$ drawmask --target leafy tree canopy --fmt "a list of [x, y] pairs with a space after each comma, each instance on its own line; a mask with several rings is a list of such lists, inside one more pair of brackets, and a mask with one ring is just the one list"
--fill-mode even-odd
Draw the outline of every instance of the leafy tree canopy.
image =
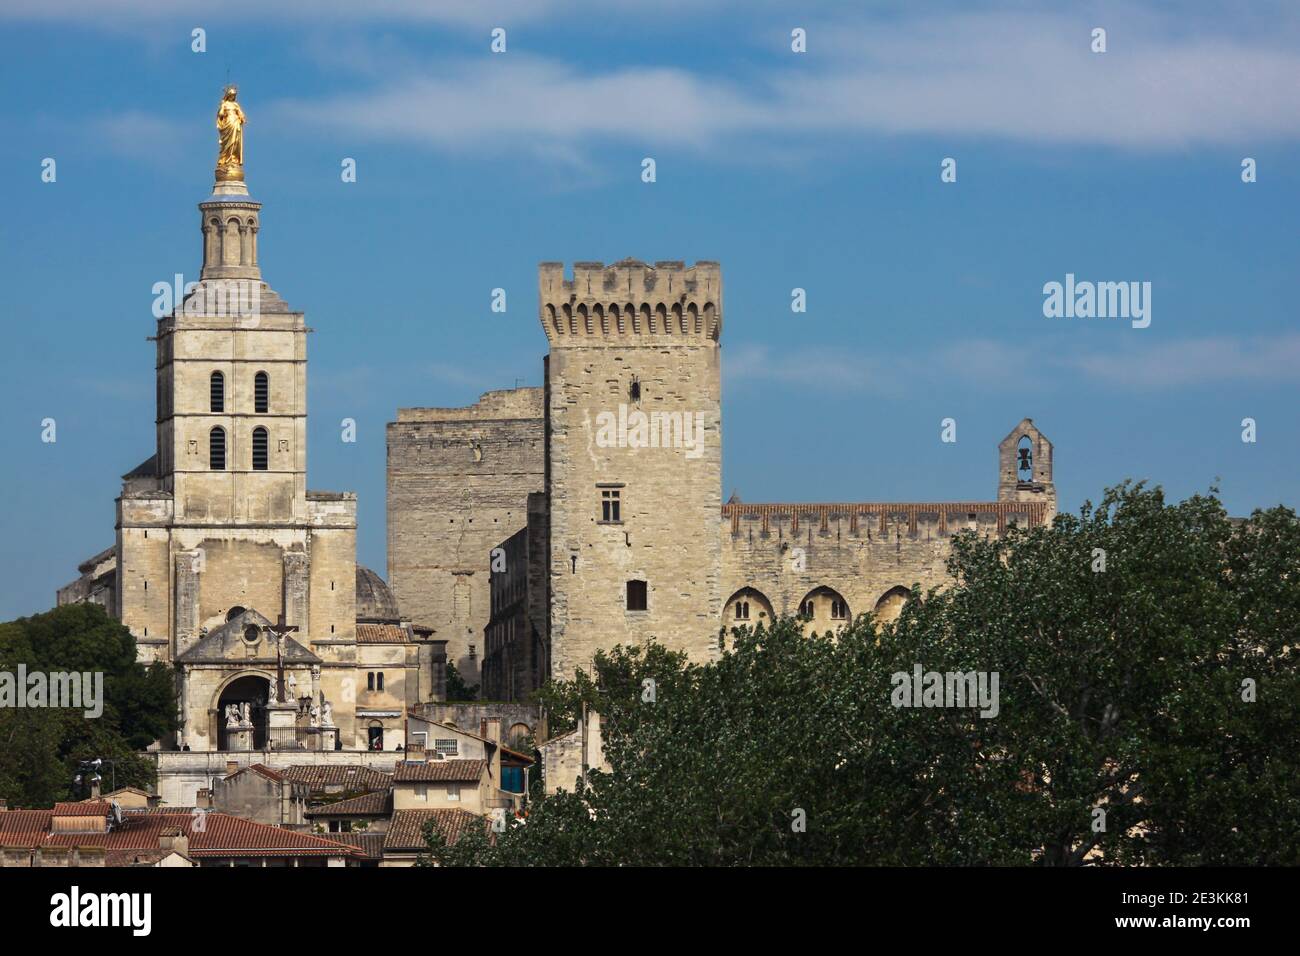
[[154, 784], [152, 763], [137, 753], [176, 729], [176, 703], [172, 672], [162, 663], [146, 667], [136, 661], [136, 643], [128, 629], [113, 619], [97, 604], [75, 604], [0, 624], [0, 670], [16, 677], [21, 663], [28, 673], [103, 673], [103, 710], [99, 718], [86, 718], [84, 709], [0, 707], [0, 793], [12, 806], [45, 807], [58, 800], [81, 799], [87, 794], [72, 787], [78, 760], [96, 758], [115, 761], [114, 772], [103, 769], [105, 791], [114, 775], [118, 786], [133, 785], [148, 789]]
[[[570, 723], [584, 700], [602, 715], [608, 771], [592, 771], [575, 793], [559, 792], [534, 803], [526, 823], [496, 834], [466, 833], [452, 848], [431, 837], [431, 858], [445, 865], [875, 865], [1300, 864], [1300, 670], [1300, 522], [1289, 508], [1257, 512], [1243, 524], [1230, 521], [1213, 493], [1168, 505], [1160, 490], [1126, 483], [1048, 527], [1012, 530], [1000, 540], [965, 531], [952, 539], [951, 586], [912, 597], [898, 621], [881, 627], [865, 615], [836, 635], [803, 636], [801, 622], [784, 618], [768, 628], [732, 630], [718, 661], [696, 665], [652, 642], [597, 655], [592, 672], [548, 686], [543, 696], [553, 716]], [[998, 714], [983, 718], [976, 707], [896, 707], [899, 674], [911, 677], [917, 664], [925, 671], [998, 674]]]

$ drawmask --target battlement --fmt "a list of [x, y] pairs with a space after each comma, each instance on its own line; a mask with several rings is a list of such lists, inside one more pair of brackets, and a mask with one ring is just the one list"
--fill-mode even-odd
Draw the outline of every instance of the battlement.
[[822, 535], [835, 530], [850, 536], [887, 537], [892, 532], [909, 537], [946, 537], [955, 530], [978, 529], [1002, 535], [1010, 522], [1029, 529], [1044, 524], [1051, 520], [1052, 512], [1048, 503], [1041, 501], [1000, 501], [996, 502], [760, 504], [730, 503], [722, 505], [722, 517], [730, 520], [732, 535], [756, 527], [760, 534], [780, 533], [799, 534], [801, 526]]
[[717, 343], [722, 326], [722, 281], [719, 263], [700, 260], [688, 268], [682, 261], [657, 261], [654, 266], [629, 258], [607, 266], [600, 262], [575, 262], [572, 279], [566, 279], [564, 263], [544, 262], [539, 265], [539, 318], [552, 347], [626, 344], [637, 339], [654, 339], [653, 345]]

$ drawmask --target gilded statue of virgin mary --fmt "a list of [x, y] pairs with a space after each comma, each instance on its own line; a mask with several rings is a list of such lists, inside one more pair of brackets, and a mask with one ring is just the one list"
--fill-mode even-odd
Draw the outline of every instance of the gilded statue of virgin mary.
[[240, 105], [236, 102], [237, 88], [229, 85], [225, 90], [216, 115], [216, 127], [218, 132], [219, 146], [216, 173], [217, 181], [243, 181], [243, 128], [246, 122], [246, 117]]

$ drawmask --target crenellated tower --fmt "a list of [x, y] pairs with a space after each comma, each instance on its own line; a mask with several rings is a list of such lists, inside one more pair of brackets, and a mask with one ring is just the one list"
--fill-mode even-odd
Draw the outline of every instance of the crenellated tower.
[[540, 319], [550, 346], [546, 364], [546, 487], [550, 504], [550, 644], [552, 677], [569, 677], [577, 667], [588, 666], [596, 650], [651, 638], [700, 660], [709, 657], [715, 647], [720, 603], [721, 389], [719, 344], [723, 310], [721, 273], [717, 262], [700, 261], [688, 268], [681, 261], [642, 262], [628, 258], [609, 266], [596, 262], [578, 262], [568, 280], [562, 263], [542, 263], [539, 268]]

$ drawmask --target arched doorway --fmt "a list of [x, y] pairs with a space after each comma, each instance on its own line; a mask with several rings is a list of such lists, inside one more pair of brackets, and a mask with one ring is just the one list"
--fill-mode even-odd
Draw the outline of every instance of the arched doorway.
[[247, 703], [254, 730], [253, 749], [265, 749], [267, 744], [267, 715], [265, 706], [269, 698], [270, 682], [266, 677], [250, 674], [235, 679], [222, 690], [217, 702], [218, 750], [228, 750], [226, 708], [230, 704], [242, 705]]
[[848, 603], [838, 591], [825, 585], [811, 590], [800, 603], [799, 615], [804, 621], [804, 634], [820, 633], [837, 630], [847, 625], [851, 619], [851, 613]]

